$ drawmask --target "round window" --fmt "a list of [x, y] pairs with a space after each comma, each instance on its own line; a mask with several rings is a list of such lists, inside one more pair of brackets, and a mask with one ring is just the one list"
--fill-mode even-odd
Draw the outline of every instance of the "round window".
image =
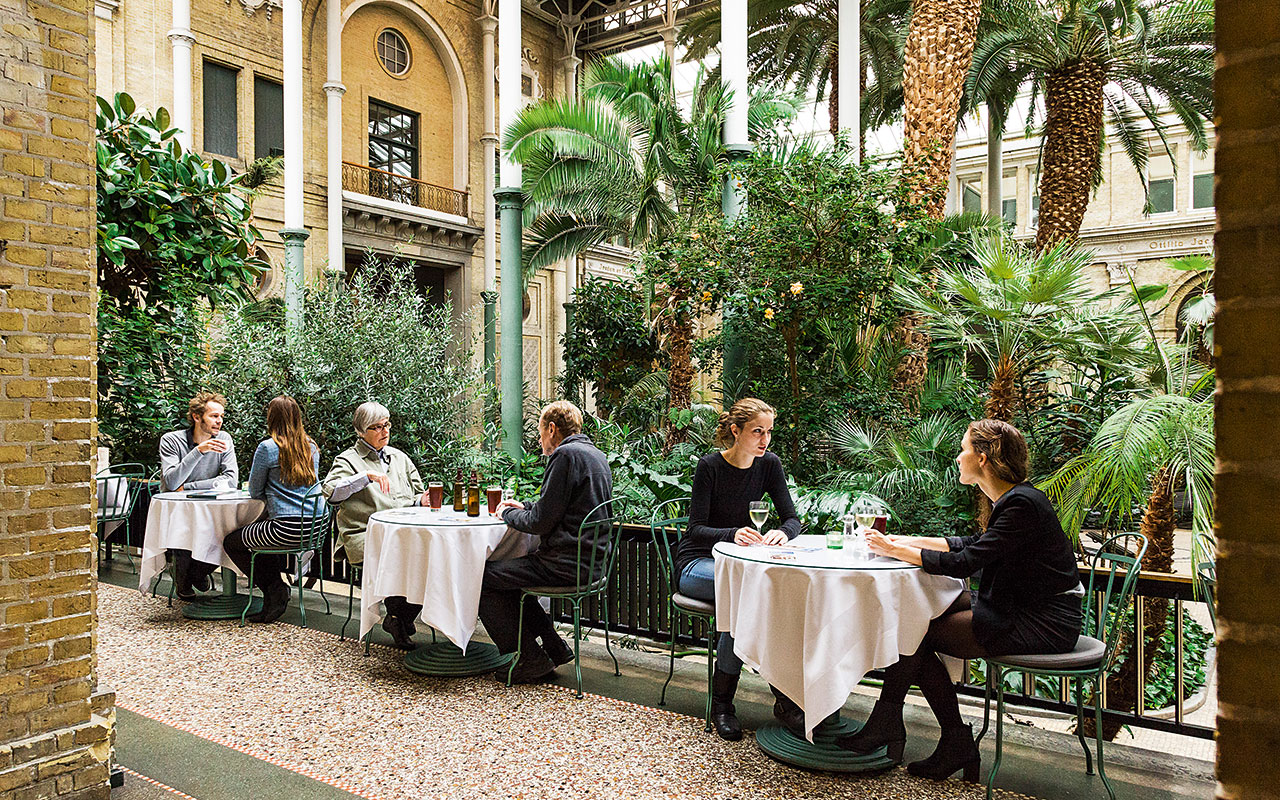
[[390, 74], [397, 77], [405, 75], [410, 67], [410, 53], [408, 44], [402, 34], [395, 30], [388, 28], [380, 32], [376, 41], [376, 50], [379, 61], [385, 70]]

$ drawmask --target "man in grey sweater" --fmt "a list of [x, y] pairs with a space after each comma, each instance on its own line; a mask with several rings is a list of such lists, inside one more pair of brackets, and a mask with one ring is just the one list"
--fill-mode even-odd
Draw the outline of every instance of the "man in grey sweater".
[[[161, 437], [158, 447], [164, 490], [171, 491], [214, 488], [216, 481], [232, 489], [238, 485], [238, 470], [233, 441], [222, 429], [226, 400], [220, 394], [202, 391], [189, 401], [188, 414], [191, 427], [169, 432]], [[194, 599], [193, 587], [205, 590], [211, 588], [210, 577], [218, 566], [193, 560], [190, 551], [174, 549], [171, 553], [174, 563], [176, 593], [183, 600]]]

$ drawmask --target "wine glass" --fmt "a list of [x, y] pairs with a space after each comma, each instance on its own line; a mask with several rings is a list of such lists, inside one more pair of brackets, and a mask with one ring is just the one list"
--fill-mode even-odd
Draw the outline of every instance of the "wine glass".
[[767, 520], [769, 515], [769, 511], [768, 502], [762, 501], [752, 501], [749, 505], [749, 511], [751, 522], [757, 531], [761, 531]]

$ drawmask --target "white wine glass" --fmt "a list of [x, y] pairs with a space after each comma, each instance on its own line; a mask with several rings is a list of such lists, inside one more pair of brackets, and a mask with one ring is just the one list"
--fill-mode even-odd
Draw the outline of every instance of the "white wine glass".
[[749, 513], [753, 526], [757, 531], [761, 531], [767, 520], [769, 515], [769, 510], [768, 503], [764, 501], [752, 501], [749, 505]]

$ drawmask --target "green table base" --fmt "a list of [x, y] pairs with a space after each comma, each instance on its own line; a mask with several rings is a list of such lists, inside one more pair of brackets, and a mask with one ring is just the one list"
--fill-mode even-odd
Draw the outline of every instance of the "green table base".
[[420, 647], [406, 654], [404, 661], [407, 668], [416, 674], [441, 677], [460, 677], [471, 676], [492, 672], [509, 663], [510, 655], [501, 655], [496, 647], [488, 643], [470, 642], [465, 653], [451, 642], [441, 641]]
[[815, 729], [813, 743], [797, 738], [777, 722], [768, 723], [756, 732], [757, 743], [761, 750], [774, 759], [791, 765], [820, 771], [848, 773], [881, 771], [893, 767], [897, 763], [888, 757], [884, 747], [871, 754], [861, 755], [837, 747], [834, 742], [837, 737], [854, 733], [861, 727], [851, 721], [837, 717], [835, 721], [825, 720]]
[[[244, 611], [246, 602], [250, 602], [249, 596], [236, 593], [237, 575], [231, 570], [223, 567], [222, 574], [222, 594], [208, 596], [202, 599], [184, 604], [181, 613], [189, 619], [204, 620], [239, 619]], [[248, 613], [253, 615], [262, 609], [262, 598], [254, 595]]]

